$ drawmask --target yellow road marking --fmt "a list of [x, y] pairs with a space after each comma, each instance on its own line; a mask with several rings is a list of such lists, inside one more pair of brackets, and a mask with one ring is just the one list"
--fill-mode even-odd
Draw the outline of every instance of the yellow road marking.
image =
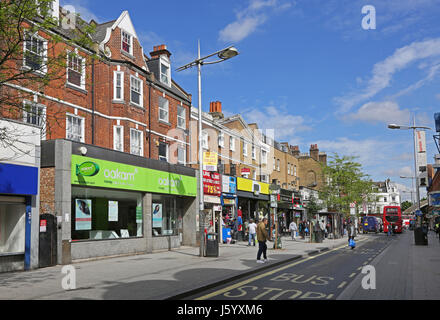
[[352, 273], [349, 277], [349, 278], [353, 278], [356, 274], [357, 273]]
[[196, 300], [205, 300], [225, 293], [255, 281], [269, 276], [274, 274], [302, 263], [316, 258], [329, 253], [340, 249], [346, 247], [346, 245], [341, 246], [317, 255], [309, 257], [291, 264], [285, 266], [265, 273], [243, 281], [238, 283], [219, 290], [206, 295], [195, 299]]
[[344, 287], [347, 283], [346, 281], [342, 282], [338, 287], [338, 289], [340, 289]]

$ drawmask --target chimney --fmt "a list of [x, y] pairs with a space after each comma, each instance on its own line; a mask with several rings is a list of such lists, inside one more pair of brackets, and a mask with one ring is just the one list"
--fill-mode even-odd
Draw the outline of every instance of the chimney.
[[159, 57], [163, 55], [166, 55], [169, 59], [171, 55], [171, 53], [167, 50], [167, 46], [163, 44], [162, 45], [156, 46], [155, 45], [152, 52], [150, 52], [150, 55], [153, 60], [154, 59]]
[[315, 161], [319, 161], [319, 152], [318, 145], [316, 144], [312, 145], [311, 144], [310, 151], [310, 157], [314, 159]]
[[290, 147], [291, 151], [291, 154], [296, 157], [298, 157], [300, 155], [300, 151], [299, 146], [292, 146]]
[[319, 162], [320, 162], [325, 165], [327, 165], [327, 154], [323, 152], [320, 152], [319, 155]]
[[214, 119], [222, 119], [224, 118], [224, 114], [222, 112], [222, 103], [219, 101], [215, 101], [217, 102], [211, 102], [210, 105], [210, 110], [209, 112]]

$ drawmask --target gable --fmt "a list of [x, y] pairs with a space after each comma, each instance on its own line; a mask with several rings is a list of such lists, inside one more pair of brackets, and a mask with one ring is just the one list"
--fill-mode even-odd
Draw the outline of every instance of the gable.
[[115, 23], [113, 24], [112, 29], [113, 31], [117, 27], [118, 27], [130, 34], [135, 38], [138, 39], [138, 37], [128, 11], [124, 11]]

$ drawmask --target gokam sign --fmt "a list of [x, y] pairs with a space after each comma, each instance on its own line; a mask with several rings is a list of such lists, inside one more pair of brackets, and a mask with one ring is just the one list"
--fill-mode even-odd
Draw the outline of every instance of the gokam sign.
[[176, 174], [162, 171], [139, 167], [113, 162], [74, 155], [72, 155], [71, 183], [75, 185], [111, 188], [147, 192], [171, 194], [196, 197], [197, 193], [197, 179], [194, 177]]

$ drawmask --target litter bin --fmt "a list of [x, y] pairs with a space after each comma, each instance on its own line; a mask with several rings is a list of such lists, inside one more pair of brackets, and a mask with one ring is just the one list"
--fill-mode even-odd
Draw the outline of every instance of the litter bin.
[[206, 250], [205, 257], [218, 257], [219, 255], [219, 249], [218, 234], [216, 233], [208, 233], [206, 236]]
[[425, 228], [421, 227], [417, 227], [413, 229], [415, 230], [414, 231], [415, 245], [428, 245], [428, 237]]

